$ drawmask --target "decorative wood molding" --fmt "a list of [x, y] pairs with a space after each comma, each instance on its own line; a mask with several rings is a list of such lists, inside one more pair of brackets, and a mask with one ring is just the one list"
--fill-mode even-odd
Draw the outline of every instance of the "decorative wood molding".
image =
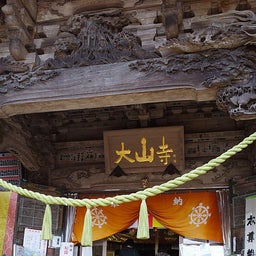
[[[215, 99], [216, 88], [206, 88], [199, 86], [204, 80], [199, 74], [188, 74], [186, 77], [182, 72], [171, 77], [164, 73], [159, 73], [157, 78], [153, 72], [149, 74], [130, 69], [134, 62], [123, 62], [114, 64], [102, 65], [98, 65], [96, 70], [93, 66], [61, 70], [39, 70], [34, 72], [35, 78], [21, 74], [19, 77], [25, 76], [23, 81], [17, 83], [18, 88], [28, 88], [25, 90], [14, 90], [10, 86], [10, 91], [5, 95], [0, 96], [0, 109], [2, 112], [1, 117], [11, 116], [17, 114], [34, 113], [72, 109], [91, 108], [109, 106], [116, 106], [125, 104], [140, 104], [148, 102], [156, 102], [178, 100], [188, 100], [207, 101]], [[52, 78], [55, 74], [59, 74], [57, 79], [46, 79], [40, 80], [40, 75]], [[37, 81], [36, 86], [30, 86], [26, 87], [26, 82], [32, 81]], [[113, 77], [113, 73], [119, 74]], [[39, 71], [39, 76], [36, 75]]]

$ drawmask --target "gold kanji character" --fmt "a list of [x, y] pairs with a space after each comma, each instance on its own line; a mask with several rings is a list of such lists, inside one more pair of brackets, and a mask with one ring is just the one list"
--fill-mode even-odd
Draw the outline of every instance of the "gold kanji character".
[[142, 148], [142, 156], [139, 156], [138, 152], [135, 152], [135, 157], [138, 162], [151, 162], [149, 163], [153, 162], [154, 158], [154, 149], [152, 146], [150, 149], [150, 154], [151, 155], [147, 156], [147, 152], [146, 145], [147, 142], [145, 137], [144, 136], [141, 140]]
[[120, 163], [123, 157], [124, 158], [129, 162], [132, 163], [136, 162], [135, 161], [135, 160], [127, 156], [128, 155], [131, 153], [131, 150], [127, 149], [126, 151], [124, 148], [124, 142], [121, 142], [121, 149], [120, 151], [118, 150], [115, 151], [116, 153], [119, 157], [115, 162], [116, 163]]

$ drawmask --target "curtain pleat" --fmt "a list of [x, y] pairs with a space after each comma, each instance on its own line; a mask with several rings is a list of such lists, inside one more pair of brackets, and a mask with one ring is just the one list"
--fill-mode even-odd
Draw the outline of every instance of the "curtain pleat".
[[229, 208], [230, 204], [229, 190], [225, 189], [223, 190], [218, 190], [217, 192], [219, 209], [220, 213], [222, 230], [224, 246], [224, 255], [230, 255], [231, 253], [231, 228], [230, 207]]
[[75, 220], [76, 212], [76, 207], [68, 206], [66, 208], [66, 212], [64, 222], [65, 223], [64, 226], [65, 227], [63, 237], [63, 242], [68, 242], [72, 241], [72, 236], [73, 228]]

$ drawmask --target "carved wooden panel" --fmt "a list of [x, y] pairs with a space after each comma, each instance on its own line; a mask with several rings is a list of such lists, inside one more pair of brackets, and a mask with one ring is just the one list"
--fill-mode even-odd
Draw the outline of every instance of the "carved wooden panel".
[[244, 131], [227, 131], [225, 132], [198, 133], [190, 134], [185, 135], [185, 154], [186, 158], [192, 158], [197, 157], [195, 158], [206, 157], [215, 157], [220, 155], [240, 142], [244, 137]]
[[[179, 175], [175, 173], [164, 174], [164, 167], [159, 169], [149, 170], [145, 168], [141, 168], [139, 172], [135, 173], [128, 172], [123, 176], [112, 176], [110, 172], [106, 173], [104, 163], [105, 157], [100, 164], [99, 159], [93, 157], [88, 161], [81, 162], [76, 160], [82, 159], [77, 155], [89, 149], [95, 157], [95, 152], [103, 152], [103, 140], [96, 141], [85, 141], [78, 143], [57, 143], [58, 147], [58, 152], [62, 152], [68, 153], [68, 158], [65, 159], [66, 166], [59, 162], [59, 168], [55, 169], [49, 173], [51, 185], [58, 186], [61, 184], [71, 191], [77, 191], [84, 190], [97, 191], [104, 190], [108, 191], [113, 190], [123, 190], [125, 185], [128, 189], [137, 189], [142, 186], [141, 183], [145, 176], [148, 178], [149, 186], [160, 184]], [[211, 159], [219, 155], [239, 142], [244, 138], [244, 130], [220, 132], [191, 133], [185, 134], [185, 170], [180, 173], [181, 175], [202, 165]], [[245, 150], [207, 173], [183, 185], [184, 188], [195, 187], [222, 187], [228, 186], [229, 180], [233, 178], [245, 177], [252, 174], [251, 164], [248, 160], [246, 150]], [[129, 177], [129, 182], [126, 181]]]
[[95, 164], [100, 163], [104, 163], [104, 156], [103, 141], [82, 141], [80, 142], [57, 143], [56, 142], [55, 147], [57, 151], [55, 163], [56, 168], [63, 168], [75, 166], [82, 166], [93, 163]]
[[[194, 158], [215, 157], [225, 152], [241, 141], [244, 137], [244, 131], [238, 131], [215, 132], [207, 133], [201, 133], [185, 134], [184, 141], [184, 151], [186, 159]], [[59, 143], [55, 143], [55, 148], [57, 152], [55, 162], [55, 168], [77, 167], [90, 164], [95, 164], [104, 163], [105, 160], [103, 140], [99, 140], [95, 141], [66, 142]], [[239, 155], [243, 155], [246, 154], [243, 150]], [[107, 170], [108, 173], [113, 170]]]

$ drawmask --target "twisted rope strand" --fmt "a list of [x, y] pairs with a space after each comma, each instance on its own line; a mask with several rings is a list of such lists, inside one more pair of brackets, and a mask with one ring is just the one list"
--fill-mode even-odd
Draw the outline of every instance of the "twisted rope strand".
[[155, 186], [147, 189], [126, 195], [121, 195], [113, 197], [102, 198], [92, 199], [76, 199], [61, 197], [55, 197], [48, 195], [46, 195], [19, 187], [11, 184], [1, 179], [0, 180], [0, 186], [10, 191], [15, 192], [20, 195], [40, 201], [46, 204], [52, 204], [77, 207], [78, 206], [84, 206], [88, 208], [93, 207], [102, 206], [106, 206], [139, 200], [143, 200], [150, 196], [154, 196], [178, 187], [181, 185], [198, 177], [201, 175], [205, 174], [209, 171], [218, 166], [237, 153], [240, 152], [251, 144], [256, 140], [256, 132], [255, 132], [233, 147], [214, 159], [211, 160], [207, 163], [181, 176], [160, 185]]

